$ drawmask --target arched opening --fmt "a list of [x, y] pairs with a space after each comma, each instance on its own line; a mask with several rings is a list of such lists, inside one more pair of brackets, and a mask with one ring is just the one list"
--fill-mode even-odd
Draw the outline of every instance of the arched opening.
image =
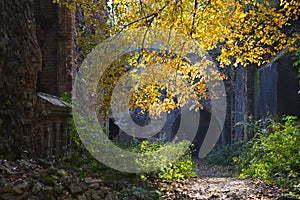
[[109, 139], [111, 139], [111, 140], [118, 136], [118, 135], [120, 131], [119, 127], [115, 124], [115, 120], [113, 118], [109, 118]]
[[[191, 146], [192, 153], [193, 151], [192, 155], [195, 157], [198, 157], [199, 152], [204, 140], [207, 133], [208, 129], [211, 119], [211, 113], [205, 110], [200, 110], [198, 112], [200, 116], [200, 120], [198, 126], [198, 130], [192, 142], [194, 144], [192, 148]], [[176, 118], [172, 127], [172, 141], [176, 136], [176, 135], [178, 132], [181, 121], [181, 114], [179, 114], [177, 118]]]

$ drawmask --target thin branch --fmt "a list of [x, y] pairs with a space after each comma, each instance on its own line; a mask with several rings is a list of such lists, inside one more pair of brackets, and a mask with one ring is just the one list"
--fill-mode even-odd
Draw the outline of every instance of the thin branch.
[[151, 18], [152, 19], [151, 23], [155, 17], [157, 17], [159, 12], [163, 11], [166, 6], [166, 4], [164, 7], [159, 10], [159, 11], [145, 16], [141, 18], [131, 22], [123, 26], [122, 28], [118, 33], [122, 32], [123, 30], [127, 28], [127, 27], [139, 22], [140, 21]]

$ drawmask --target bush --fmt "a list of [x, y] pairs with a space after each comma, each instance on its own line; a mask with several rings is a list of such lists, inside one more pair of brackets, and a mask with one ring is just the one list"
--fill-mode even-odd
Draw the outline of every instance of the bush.
[[300, 193], [300, 123], [297, 119], [297, 117], [291, 116], [284, 116], [279, 123], [274, 120], [270, 120], [266, 128], [262, 127], [257, 133], [253, 139], [248, 142], [242, 154], [234, 158], [234, 160], [237, 164], [240, 172], [239, 176], [243, 178], [251, 177], [255, 177], [264, 179], [290, 189], [296, 193]]
[[[192, 160], [192, 155], [189, 149], [190, 142], [186, 141], [182, 141], [178, 143], [169, 142], [164, 144], [160, 142], [151, 143], [148, 141], [143, 141], [140, 145], [140, 150], [143, 155], [144, 159], [137, 160], [138, 163], [143, 169], [146, 173], [142, 175], [142, 178], [158, 179], [162, 179], [166, 180], [171, 181], [175, 179], [184, 179], [197, 176], [195, 165]], [[182, 152], [186, 152], [176, 160], [172, 160], [178, 155]], [[160, 170], [153, 172], [152, 171], [153, 168], [159, 168]], [[150, 163], [147, 158], [151, 158]]]
[[[219, 165], [224, 166], [235, 165], [233, 158], [237, 157], [244, 151], [247, 146], [247, 141], [240, 141], [242, 142], [237, 142], [233, 144], [225, 145], [216, 145], [212, 150], [205, 158], [208, 165]], [[260, 132], [263, 128], [267, 126], [268, 120], [269, 118], [265, 120], [255, 120], [254, 116], [250, 115], [248, 118], [246, 123], [244, 122], [240, 122], [236, 123], [236, 126], [242, 126], [246, 128], [247, 132], [247, 137], [249, 138], [253, 138], [256, 133]]]

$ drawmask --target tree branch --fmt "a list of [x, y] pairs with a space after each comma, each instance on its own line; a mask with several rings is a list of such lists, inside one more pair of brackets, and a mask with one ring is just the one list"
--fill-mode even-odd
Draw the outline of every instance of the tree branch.
[[152, 24], [153, 19], [158, 16], [158, 13], [164, 10], [166, 6], [166, 4], [164, 7], [159, 10], [159, 11], [145, 16], [141, 18], [131, 22], [123, 26], [121, 30], [117, 33], [120, 33], [121, 32], [129, 26], [139, 22], [140, 21], [151, 18], [152, 19], [151, 22]]

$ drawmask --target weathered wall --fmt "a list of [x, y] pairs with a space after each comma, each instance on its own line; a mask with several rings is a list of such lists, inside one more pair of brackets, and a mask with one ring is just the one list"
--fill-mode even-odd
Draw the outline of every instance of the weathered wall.
[[297, 59], [293, 54], [289, 53], [284, 55], [261, 69], [257, 70], [254, 83], [255, 89], [255, 109], [254, 113], [257, 119], [267, 117], [267, 113], [269, 113], [280, 116], [284, 114], [300, 116], [300, 96], [298, 93], [299, 87], [297, 77], [297, 68], [292, 67], [293, 62]]
[[[231, 126], [232, 126], [232, 142], [235, 142], [248, 139], [247, 131], [245, 125], [247, 122], [248, 115], [254, 115], [256, 119], [260, 119], [268, 117], [268, 113], [274, 116], [281, 116], [285, 114], [300, 116], [300, 95], [297, 93], [299, 89], [298, 81], [296, 77], [297, 75], [297, 69], [291, 66], [297, 58], [291, 53], [280, 53], [273, 61], [260, 68], [254, 66], [250, 66], [246, 68], [237, 68], [235, 73], [232, 73], [231, 79], [234, 79], [234, 84], [226, 88], [229, 91], [233, 90], [234, 94], [228, 96], [231, 101], [231, 111], [233, 119]], [[239, 122], [243, 122], [238, 125], [236, 124]]]
[[60, 7], [56, 4], [52, 3], [52, 0], [34, 0], [35, 8], [35, 16], [37, 23], [37, 35], [42, 54], [42, 68], [38, 78], [38, 91], [52, 94], [58, 96], [65, 92], [70, 92], [72, 85], [72, 71], [73, 49], [73, 36], [74, 28], [73, 30], [74, 16], [66, 7]]
[[[247, 78], [248, 76], [247, 69], [241, 66], [236, 69], [236, 73], [235, 92], [235, 104], [234, 111], [235, 109], [234, 115], [235, 123], [241, 122], [245, 121], [245, 117], [246, 118], [248, 113], [247, 88]], [[236, 141], [241, 141], [243, 138], [243, 126], [236, 126], [235, 130], [235, 134], [233, 140]]]
[[297, 57], [291, 54], [288, 54], [277, 61], [278, 65], [278, 69], [277, 94], [278, 94], [277, 99], [277, 104], [278, 102], [277, 109], [278, 115], [288, 114], [291, 115], [296, 115], [300, 118], [300, 95], [298, 92], [300, 88], [300, 86], [298, 83], [298, 79], [296, 78], [297, 74], [297, 68], [295, 67], [291, 67], [293, 63], [294, 63], [296, 59], [300, 59], [300, 56]]
[[254, 84], [253, 86], [254, 79], [254, 75], [256, 68], [255, 66], [251, 66], [245, 67], [241, 66], [234, 68], [236, 67], [231, 66], [230, 72], [229, 77], [232, 81], [227, 85], [226, 90], [228, 91], [227, 96], [229, 100], [228, 110], [227, 114], [231, 116], [231, 125], [230, 123], [231, 131], [231, 144], [238, 141], [247, 140], [248, 136], [246, 132], [245, 125], [244, 125], [247, 120], [248, 116], [253, 113], [253, 109]]
[[39, 73], [38, 82], [38, 91], [47, 92], [54, 95], [58, 95], [58, 87], [57, 83], [58, 79], [57, 75], [58, 67], [58, 58], [57, 60], [58, 52], [57, 40], [58, 18], [58, 6], [52, 3], [51, 0], [46, 1], [42, 0], [35, 0], [35, 14], [37, 25], [37, 35], [42, 54], [42, 69]]
[[0, 156], [7, 155], [11, 157], [21, 156], [22, 149], [27, 149], [30, 141], [36, 132], [35, 110], [36, 98], [36, 92], [37, 72], [41, 66], [41, 56], [39, 46], [37, 42], [35, 21], [33, 11], [33, 0], [11, 0], [9, 1], [0, 1], [0, 33], [1, 37], [0, 48], [0, 97], [1, 101], [0, 106]]
[[275, 115], [277, 112], [277, 85], [278, 77], [277, 66], [278, 66], [276, 62], [273, 62], [269, 64], [269, 65], [262, 69], [258, 69], [256, 73], [255, 74], [254, 89], [255, 93], [255, 109], [254, 113], [256, 118], [259, 119], [264, 118], [266, 117], [268, 113]]
[[[72, 71], [73, 47], [74, 43], [73, 34], [73, 25], [74, 21], [72, 13], [68, 9], [59, 7], [50, 0], [14, 0], [6, 2], [0, 1], [1, 14], [1, 22], [5, 22], [0, 25], [1, 42], [0, 47], [0, 97], [1, 101], [0, 106], [0, 156], [11, 158], [21, 157], [25, 151], [32, 157], [43, 155], [43, 151], [41, 137], [42, 136], [47, 139], [54, 131], [56, 139], [51, 136], [52, 146], [56, 155], [62, 143], [60, 138], [66, 129], [61, 126], [63, 119], [59, 116], [54, 115], [56, 107], [50, 109], [46, 102], [37, 104], [37, 91], [42, 91], [57, 95], [71, 91], [72, 81], [71, 75]], [[55, 124], [53, 131], [48, 127], [46, 131], [43, 131], [44, 124]], [[63, 115], [67, 116], [68, 112]]]
[[75, 38], [74, 40], [75, 32], [75, 18], [74, 13], [65, 7], [60, 7], [58, 10], [58, 61], [59, 65], [58, 70], [58, 93], [59, 95], [65, 92], [71, 93], [72, 88], [73, 65], [75, 58]]

